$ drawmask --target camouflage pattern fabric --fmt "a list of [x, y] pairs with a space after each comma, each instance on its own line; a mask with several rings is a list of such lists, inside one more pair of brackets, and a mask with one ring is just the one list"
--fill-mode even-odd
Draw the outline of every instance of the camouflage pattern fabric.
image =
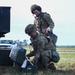
[[44, 66], [45, 64], [45, 66], [49, 63], [51, 55], [50, 51], [53, 50], [55, 50], [55, 47], [51, 41], [49, 43], [48, 41], [42, 34], [38, 33], [37, 32], [37, 37], [35, 39], [31, 38], [32, 45], [34, 50], [28, 54], [29, 57], [34, 56], [34, 58], [32, 62], [35, 64], [37, 64], [37, 63], [41, 56], [41, 59]]
[[35, 17], [34, 24], [37, 28], [37, 30], [45, 35], [46, 28], [48, 30], [48, 34], [46, 34], [46, 36], [50, 36], [50, 38], [51, 38], [53, 43], [55, 46], [56, 48], [56, 43], [58, 38], [57, 35], [56, 36], [53, 32], [54, 24], [53, 20], [52, 20], [50, 15], [49, 14], [45, 12], [41, 12], [41, 14], [37, 17]]
[[[39, 32], [41, 32], [44, 33], [45, 29], [48, 27], [50, 27], [50, 32], [52, 32], [54, 27], [54, 23], [53, 20], [51, 19], [51, 16], [47, 13], [46, 12], [42, 12], [38, 17], [35, 17], [35, 20], [34, 20], [34, 25], [36, 25], [37, 28]], [[46, 22], [44, 20], [46, 20]], [[46, 22], [48, 22], [46, 23]], [[48, 24], [47, 24], [48, 23]]]

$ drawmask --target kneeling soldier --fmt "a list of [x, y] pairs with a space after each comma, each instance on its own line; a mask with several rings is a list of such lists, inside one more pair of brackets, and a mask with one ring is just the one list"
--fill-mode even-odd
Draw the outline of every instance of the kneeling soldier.
[[[29, 57], [34, 56], [34, 59], [32, 60], [33, 64], [34, 64], [38, 65], [38, 69], [41, 68], [42, 67], [43, 69], [47, 69], [49, 65], [52, 60], [51, 61], [52, 58], [51, 51], [56, 50], [54, 45], [53, 44], [51, 40], [48, 41], [48, 40], [45, 36], [38, 32], [37, 33], [37, 28], [34, 26], [36, 25], [31, 24], [27, 25], [27, 27], [25, 29], [25, 33], [29, 35], [30, 37], [30, 41], [31, 39], [32, 46], [34, 50], [32, 51], [28, 54], [26, 55]], [[51, 67], [49, 67], [53, 70], [56, 70], [56, 67], [55, 67], [53, 62]], [[42, 65], [39, 64], [40, 62], [41, 64]], [[40, 66], [41, 66], [41, 67], [40, 67]]]

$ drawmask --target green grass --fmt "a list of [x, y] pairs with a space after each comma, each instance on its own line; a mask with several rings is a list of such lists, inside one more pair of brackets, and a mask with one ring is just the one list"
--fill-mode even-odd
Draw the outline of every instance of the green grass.
[[[38, 73], [35, 74], [34, 75], [75, 75], [75, 54], [68, 54], [67, 52], [66, 54], [60, 54], [60, 61], [58, 63], [55, 63], [55, 66], [56, 66], [57, 70], [56, 72], [52, 72], [51, 70], [47, 70], [47, 71], [41, 72], [40, 70]], [[3, 66], [0, 66], [0, 75], [26, 75], [26, 73], [16, 73], [15, 69], [13, 67], [3, 67]], [[71, 51], [72, 50], [72, 51], [75, 50], [75, 48], [59, 48], [57, 49], [58, 52], [62, 51], [63, 52], [63, 51]], [[29, 53], [30, 49], [33, 49], [30, 47], [30, 48], [27, 47], [27, 48], [25, 47], [27, 49], [27, 53]], [[31, 75], [31, 74], [27, 74], [27, 75]], [[33, 74], [32, 74], [33, 75]]]
[[62, 70], [75, 70], [75, 54], [60, 54], [60, 61], [56, 64], [57, 68], [60, 68]]
[[69, 52], [67, 51], [71, 52], [75, 52], [75, 48], [57, 48], [57, 51], [60, 52]]

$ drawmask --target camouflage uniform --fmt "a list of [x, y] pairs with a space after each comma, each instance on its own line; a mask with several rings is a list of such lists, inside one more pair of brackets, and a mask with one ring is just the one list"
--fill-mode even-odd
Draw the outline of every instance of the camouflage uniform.
[[[36, 37], [35, 38], [31, 38], [31, 42], [34, 50], [27, 55], [29, 57], [34, 56], [34, 58], [32, 62], [35, 64], [37, 64], [39, 61], [41, 57], [41, 60], [42, 64], [46, 67], [49, 62], [50, 62], [51, 54], [51, 50], [55, 50], [55, 46], [53, 44], [51, 40], [49, 42], [46, 38], [46, 37], [41, 34], [37, 32], [36, 33]], [[28, 31], [31, 30], [33, 32], [34, 31], [32, 27], [31, 29], [28, 29]], [[26, 29], [26, 34], [27, 32], [27, 27]]]
[[[52, 20], [49, 14], [45, 12], [45, 13], [42, 13], [38, 17], [35, 17], [34, 25], [36, 25], [36, 26], [39, 32], [41, 32], [44, 33], [47, 27], [48, 28], [49, 27], [49, 30], [51, 32], [53, 31], [53, 28], [54, 28], [54, 22]], [[45, 21], [47, 21], [45, 22]], [[48, 22], [46, 23], [46, 22]], [[48, 24], [47, 24], [48, 23]]]
[[49, 31], [52, 32], [54, 27], [54, 23], [53, 20], [52, 20], [50, 15], [46, 12], [42, 12], [42, 8], [38, 5], [35, 4], [31, 6], [31, 11], [34, 15], [33, 11], [36, 10], [37, 10], [41, 13], [39, 15], [35, 17], [34, 24], [35, 26], [36, 24], [36, 26], [40, 33], [41, 31], [43, 33], [44, 30], [49, 27]]
[[42, 11], [41, 7], [35, 4], [36, 5], [32, 5], [31, 7], [31, 11], [34, 15], [33, 11], [36, 10], [40, 11], [40, 14], [37, 16], [35, 16], [34, 24], [37, 28], [38, 31], [44, 34], [45, 34], [46, 30], [48, 30], [48, 34], [45, 35], [50, 36], [55, 46], [57, 45], [55, 45], [57, 41], [57, 36], [54, 34], [53, 33], [54, 23], [50, 15], [51, 14], [49, 14], [46, 12], [42, 12]]

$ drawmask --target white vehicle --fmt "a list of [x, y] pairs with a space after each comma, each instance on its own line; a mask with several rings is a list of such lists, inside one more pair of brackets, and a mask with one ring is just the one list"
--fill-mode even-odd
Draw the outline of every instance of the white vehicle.
[[0, 50], [11, 50], [12, 48], [12, 44], [3, 44], [5, 43], [2, 44], [1, 42], [0, 46]]

